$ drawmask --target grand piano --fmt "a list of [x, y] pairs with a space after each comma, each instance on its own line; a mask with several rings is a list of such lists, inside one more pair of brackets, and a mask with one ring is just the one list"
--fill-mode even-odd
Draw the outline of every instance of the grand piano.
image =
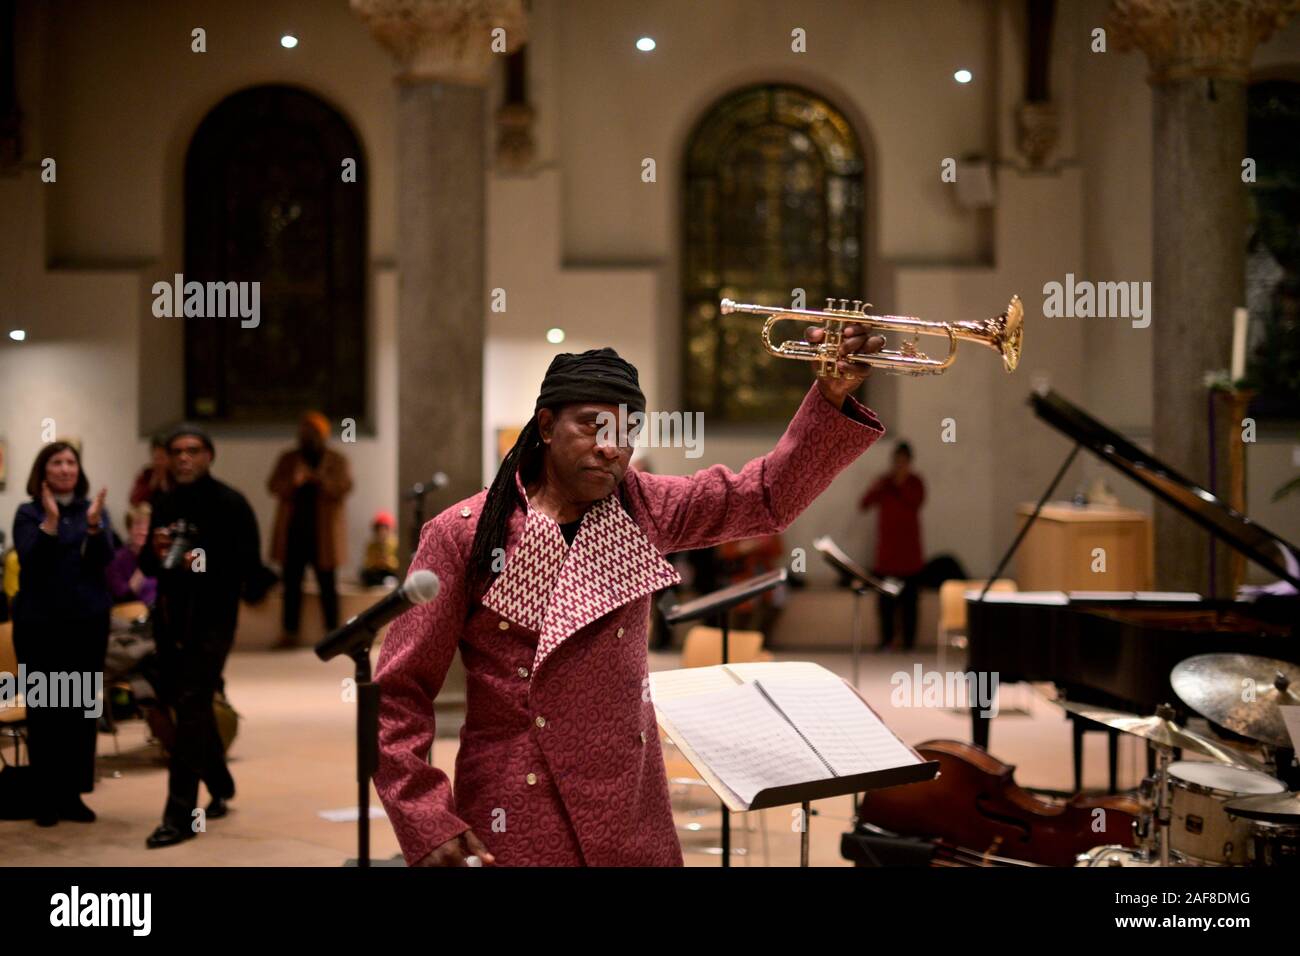
[[[1068, 699], [1148, 715], [1161, 703], [1170, 703], [1186, 717], [1168, 679], [1175, 664], [1193, 655], [1217, 652], [1238, 652], [1300, 663], [1300, 596], [1264, 595], [1252, 600], [1094, 598], [1059, 595], [1020, 596], [986, 591], [983, 599], [968, 599], [969, 669], [999, 673], [999, 682], [1054, 682]], [[1051, 390], [1030, 397], [1036, 415], [1077, 443], [1056, 478], [1058, 482], [1079, 449], [1086, 449], [1282, 580], [1300, 588], [1295, 559], [1300, 549], [1265, 529], [1090, 416]], [[990, 721], [972, 707], [973, 742], [988, 749]], [[1030, 518], [993, 576], [1001, 572], [1034, 518]], [[1075, 727], [1075, 769], [1077, 786], [1080, 769], [1080, 724]], [[1112, 736], [1111, 774], [1114, 787], [1114, 740]], [[1039, 501], [1040, 508], [1050, 495], [1051, 486]]]

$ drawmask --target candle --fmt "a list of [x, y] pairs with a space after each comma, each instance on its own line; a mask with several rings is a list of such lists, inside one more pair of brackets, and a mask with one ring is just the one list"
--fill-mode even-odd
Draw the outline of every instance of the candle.
[[1248, 312], [1246, 308], [1238, 307], [1234, 311], [1234, 323], [1231, 362], [1231, 378], [1234, 386], [1245, 377], [1248, 318]]

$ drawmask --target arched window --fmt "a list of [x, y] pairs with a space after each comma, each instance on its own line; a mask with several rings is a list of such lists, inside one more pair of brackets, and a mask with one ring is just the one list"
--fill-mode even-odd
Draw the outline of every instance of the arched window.
[[[365, 329], [366, 179], [361, 144], [342, 115], [306, 91], [284, 86], [262, 86], [238, 92], [219, 103], [201, 122], [188, 149], [185, 168], [185, 280], [203, 283], [258, 282], [260, 315], [256, 327], [242, 327], [240, 318], [203, 317], [185, 319], [186, 413], [191, 418], [229, 422], [279, 422], [295, 420], [304, 409], [317, 408], [333, 418], [364, 418], [366, 393]], [[345, 159], [356, 162], [356, 176], [344, 177]]]
[[[727, 422], [764, 422], [785, 419], [809, 388], [809, 366], [768, 356], [760, 343], [761, 320], [751, 316], [718, 314], [721, 297], [758, 304], [791, 305], [792, 289], [804, 289], [807, 308], [823, 308], [825, 297], [858, 298], [863, 297], [863, 159], [858, 139], [845, 117], [821, 97], [796, 87], [765, 85], [733, 93], [712, 107], [695, 128], [686, 146], [683, 322], [685, 406]], [[792, 322], [786, 338], [803, 334]]]
[[1300, 134], [1300, 83], [1277, 80], [1252, 84], [1248, 91], [1248, 156], [1256, 161], [1257, 181], [1245, 187], [1249, 198], [1250, 222], [1247, 244], [1246, 283], [1251, 335], [1247, 376], [1257, 394], [1250, 407], [1251, 415], [1263, 419], [1300, 420], [1300, 236], [1295, 225], [1300, 221], [1300, 157], [1294, 147]]

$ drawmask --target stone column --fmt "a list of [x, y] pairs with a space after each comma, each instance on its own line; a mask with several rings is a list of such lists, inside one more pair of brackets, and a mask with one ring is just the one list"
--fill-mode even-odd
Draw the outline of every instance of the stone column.
[[[447, 505], [482, 489], [483, 347], [485, 332], [485, 170], [487, 165], [485, 87], [491, 65], [526, 39], [522, 0], [351, 0], [352, 7], [397, 62], [398, 350], [398, 482], [402, 491], [442, 470], [450, 479], [449, 487], [428, 497], [426, 519]], [[409, 537], [413, 506], [403, 500], [402, 538]]]
[[[1148, 57], [1153, 99], [1153, 381], [1153, 447], [1155, 455], [1199, 485], [1210, 487], [1209, 397], [1203, 380], [1206, 372], [1230, 367], [1233, 307], [1244, 304], [1246, 188], [1242, 180], [1242, 162], [1246, 157], [1246, 83], [1253, 49], [1286, 22], [1296, 4], [1292, 0], [1113, 0], [1106, 26], [1109, 38], [1118, 50], [1139, 49]], [[1179, 512], [1157, 503], [1156, 530], [1157, 587], [1226, 596], [1229, 562], [1219, 559], [1216, 581], [1210, 582], [1210, 537]]]

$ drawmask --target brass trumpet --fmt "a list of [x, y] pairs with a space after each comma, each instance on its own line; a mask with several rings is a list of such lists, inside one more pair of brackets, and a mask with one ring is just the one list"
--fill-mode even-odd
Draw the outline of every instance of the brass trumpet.
[[[932, 358], [916, 349], [914, 342], [906, 341], [896, 350], [883, 349], [874, 354], [854, 353], [842, 357], [843, 361], [884, 367], [901, 373], [917, 375], [942, 373], [954, 362], [958, 339], [976, 342], [999, 352], [1008, 373], [1017, 368], [1023, 335], [1023, 307], [1017, 295], [1013, 296], [1006, 311], [992, 318], [980, 321], [936, 322], [908, 316], [872, 315], [865, 311], [871, 305], [860, 300], [828, 299], [826, 310], [786, 309], [737, 303], [730, 299], [722, 299], [720, 310], [723, 315], [737, 313], [769, 316], [762, 331], [763, 344], [769, 353], [778, 357], [819, 363], [818, 376], [839, 377], [837, 361], [845, 323], [876, 329], [947, 337], [949, 345], [948, 354], [942, 359]], [[805, 340], [789, 340], [773, 346], [771, 339], [772, 328], [782, 321], [811, 321], [820, 323], [826, 334], [823, 342], [814, 344]]]

